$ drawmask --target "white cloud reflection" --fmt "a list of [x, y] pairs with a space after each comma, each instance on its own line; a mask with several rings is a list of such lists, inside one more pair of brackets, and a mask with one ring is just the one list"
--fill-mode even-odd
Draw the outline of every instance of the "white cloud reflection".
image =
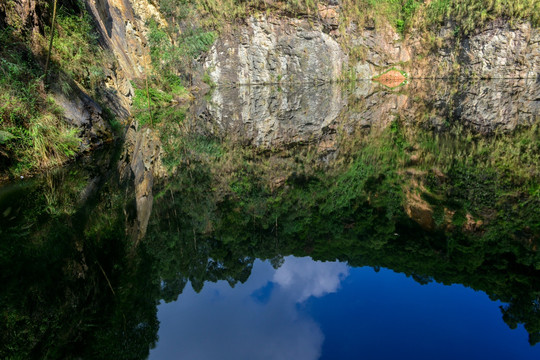
[[161, 324], [157, 348], [151, 351], [150, 359], [292, 359], [301, 360], [316, 359], [320, 357], [324, 336], [318, 324], [296, 305], [312, 296], [319, 297], [338, 290], [341, 281], [348, 275], [348, 267], [344, 264], [333, 262], [316, 262], [309, 258], [286, 257], [281, 269], [274, 270], [268, 262], [256, 261], [250, 279], [244, 284], [237, 284], [233, 290], [224, 280], [217, 283], [206, 283], [201, 293], [197, 294], [188, 286], [177, 302], [160, 305], [158, 315]]
[[275, 273], [273, 278], [274, 282], [280, 285], [295, 296], [298, 302], [303, 302], [311, 296], [320, 297], [335, 292], [339, 289], [340, 283], [349, 273], [347, 265], [343, 263], [335, 262], [324, 262], [314, 261], [308, 257], [301, 258], [287, 257], [285, 262]]

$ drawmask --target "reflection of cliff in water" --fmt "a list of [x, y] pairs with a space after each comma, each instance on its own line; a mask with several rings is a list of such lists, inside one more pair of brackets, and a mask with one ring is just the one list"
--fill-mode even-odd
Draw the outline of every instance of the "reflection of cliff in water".
[[529, 80], [514, 80], [480, 81], [475, 83], [422, 82], [415, 80], [397, 89], [390, 89], [372, 82], [359, 82], [352, 89], [341, 84], [306, 85], [297, 87], [257, 86], [217, 87], [212, 93], [200, 115], [208, 122], [206, 131], [221, 137], [229, 137], [248, 142], [256, 146], [271, 147], [296, 143], [328, 141], [336, 128], [342, 128], [349, 133], [356, 128], [384, 128], [398, 115], [412, 124], [443, 130], [458, 124], [481, 133], [492, 133], [496, 131], [511, 131], [517, 127], [530, 126], [540, 120], [540, 87], [537, 82]]
[[443, 130], [458, 124], [478, 132], [486, 134], [511, 131], [519, 127], [528, 127], [540, 121], [540, 83], [533, 80], [517, 79], [499, 79], [501, 80], [481, 81], [474, 83], [467, 82], [454, 84], [448, 83], [427, 83], [411, 82], [408, 91], [411, 97], [408, 104], [408, 117], [413, 121], [426, 121], [427, 125], [438, 130]]
[[268, 147], [281, 144], [298, 143], [306, 142], [322, 136], [335, 120], [346, 105], [346, 100], [338, 84], [328, 84], [314, 85], [310, 84], [287, 88], [276, 86], [249, 86], [227, 87], [218, 88], [213, 91], [206, 108], [206, 114], [215, 126], [214, 131], [225, 136], [239, 136], [241, 140], [248, 139], [255, 145]]
[[156, 148], [151, 132], [137, 131], [133, 127], [128, 130], [125, 144], [119, 149], [110, 149], [94, 154], [92, 158], [81, 159], [77, 164], [50, 172], [40, 177], [0, 188], [0, 303], [3, 320], [0, 324], [0, 358], [103, 359], [145, 359], [157, 339], [158, 324], [155, 298], [159, 289], [152, 284], [151, 262], [140, 247], [152, 209], [152, 187]]

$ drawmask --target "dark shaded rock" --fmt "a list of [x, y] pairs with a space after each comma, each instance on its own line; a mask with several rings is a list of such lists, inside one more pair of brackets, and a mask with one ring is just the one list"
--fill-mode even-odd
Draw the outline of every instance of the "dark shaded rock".
[[400, 112], [409, 121], [420, 122], [436, 130], [441, 131], [456, 123], [480, 133], [489, 134], [496, 132], [508, 132], [520, 127], [527, 127], [540, 123], [540, 85], [533, 79], [500, 79], [496, 80], [468, 82], [412, 81], [408, 86], [408, 92], [412, 95]]
[[530, 126], [540, 121], [540, 85], [534, 81], [524, 79], [516, 81], [496, 81], [462, 86], [456, 100], [457, 106], [454, 113], [465, 124], [482, 133], [491, 133], [495, 131], [509, 131], [521, 126]]
[[109, 124], [103, 117], [103, 113], [102, 109], [93, 99], [74, 83], [71, 83], [72, 90], [68, 96], [61, 91], [55, 88], [51, 89], [51, 94], [57, 104], [62, 107], [64, 111], [63, 115], [67, 122], [78, 128], [83, 141], [82, 148], [83, 151], [99, 146], [108, 141], [112, 141], [113, 137], [112, 129]]

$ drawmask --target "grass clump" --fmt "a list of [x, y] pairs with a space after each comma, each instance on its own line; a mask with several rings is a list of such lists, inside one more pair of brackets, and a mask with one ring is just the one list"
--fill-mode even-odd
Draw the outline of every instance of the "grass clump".
[[182, 82], [190, 82], [193, 75], [194, 61], [201, 55], [209, 50], [217, 37], [217, 33], [213, 31], [207, 31], [200, 27], [196, 26], [192, 26], [182, 30], [176, 26], [168, 29], [160, 28], [155, 21], [151, 21], [149, 25], [150, 31], [148, 36], [152, 65], [154, 69], [152, 76], [154, 83], [164, 90], [173, 92], [178, 89]]
[[316, 0], [288, 0], [282, 1], [252, 0], [195, 0], [193, 3], [194, 8], [201, 17], [201, 23], [205, 26], [220, 29], [225, 22], [231, 22], [259, 13], [277, 13], [292, 16], [317, 16], [318, 4], [323, 2]]
[[[95, 30], [90, 15], [85, 11], [83, 6], [79, 11], [70, 10], [64, 7], [60, 7], [57, 22], [57, 34], [54, 38], [53, 45], [53, 59], [56, 64], [56, 71], [64, 73], [88, 90], [92, 92], [98, 87], [105, 78], [104, 65], [111, 62], [110, 54], [106, 52], [99, 46], [98, 39], [98, 34]], [[46, 33], [50, 33], [50, 29], [46, 29]]]
[[161, 3], [162, 10], [168, 18], [168, 27], [160, 27], [156, 21], [152, 20], [148, 23], [149, 28], [148, 39], [152, 69], [145, 81], [134, 82], [135, 94], [132, 105], [136, 118], [141, 125], [152, 125], [168, 121], [181, 121], [185, 116], [186, 108], [183, 104], [191, 97], [187, 87], [192, 86], [196, 71], [195, 60], [209, 50], [217, 37], [217, 32], [203, 28], [200, 24], [193, 20], [194, 8], [189, 4], [183, 1], [166, 1]]
[[76, 130], [66, 123], [62, 117], [62, 110], [55, 104], [54, 100], [45, 93], [42, 78], [42, 69], [30, 51], [13, 36], [13, 29], [0, 29], [0, 131], [3, 135], [0, 144], [0, 168], [6, 169], [13, 175], [18, 175], [38, 168], [61, 164], [75, 155], [80, 141]]
[[535, 26], [540, 26], [540, 2], [536, 0], [437, 0], [431, 1], [417, 0], [341, 0], [341, 14], [343, 26], [347, 27], [351, 21], [361, 25], [372, 20], [375, 24], [385, 21], [394, 26], [399, 33], [404, 34], [413, 28], [445, 23], [452, 20], [456, 25], [456, 29], [462, 33], [467, 34], [493, 20], [499, 18], [512, 21], [519, 20], [528, 20]]

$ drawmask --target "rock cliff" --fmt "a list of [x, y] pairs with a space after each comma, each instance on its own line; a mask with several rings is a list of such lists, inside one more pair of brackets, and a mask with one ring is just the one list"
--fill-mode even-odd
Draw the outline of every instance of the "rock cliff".
[[317, 83], [350, 79], [371, 79], [389, 69], [394, 68], [405, 71], [413, 78], [446, 78], [451, 77], [474, 78], [536, 78], [540, 72], [540, 30], [526, 21], [512, 25], [502, 20], [493, 21], [483, 28], [468, 36], [458, 37], [455, 33], [455, 26], [451, 24], [442, 27], [430, 42], [426, 33], [418, 32], [413, 36], [402, 37], [394, 28], [388, 25], [358, 27], [354, 24], [348, 27], [345, 34], [329, 29], [327, 21], [322, 15], [320, 22], [277, 17], [260, 16], [247, 19], [245, 24], [234, 27], [219, 38], [208, 54], [204, 66], [212, 81], [217, 84]]
[[410, 66], [411, 76], [421, 78], [444, 78], [452, 76], [457, 76], [465, 78], [479, 78], [498, 79], [507, 78], [536, 79], [540, 71], [540, 29], [532, 27], [530, 23], [524, 22], [512, 25], [502, 20], [497, 20], [491, 22], [485, 27], [468, 36], [461, 38], [457, 38], [454, 31], [455, 25], [450, 23], [440, 29], [436, 35], [436, 44], [429, 44], [426, 39], [414, 38], [406, 40], [412, 54], [412, 60]]
[[219, 38], [212, 48], [204, 65], [214, 83], [223, 84], [268, 84], [280, 82], [293, 82], [297, 83], [316, 82], [325, 82], [339, 80], [343, 74], [343, 68], [347, 61], [347, 57], [337, 42], [331, 37], [322, 31], [322, 24], [311, 23], [306, 20], [260, 16], [247, 19], [246, 24]]
[[135, 205], [134, 207], [135, 213], [126, 226], [135, 247], [139, 244], [138, 243], [145, 235], [152, 210], [153, 202], [153, 192], [154, 178], [157, 174], [163, 176], [160, 155], [161, 145], [156, 133], [149, 129], [139, 129], [138, 123], [134, 122], [127, 128], [125, 135], [125, 141], [122, 147], [122, 154], [118, 164], [118, 172], [122, 182], [133, 185]]
[[94, 19], [103, 47], [113, 53], [117, 63], [113, 64], [103, 64], [107, 69], [107, 79], [102, 91], [108, 105], [117, 115], [124, 119], [130, 116], [131, 99], [135, 93], [130, 82], [135, 79], [143, 78], [151, 69], [151, 63], [147, 41], [148, 31], [146, 24], [148, 20], [154, 19], [162, 26], [166, 25], [157, 8], [147, 0], [86, 0], [86, 6]]
[[[427, 36], [425, 31], [412, 31], [404, 37], [388, 24], [342, 24], [339, 2], [331, 1], [319, 6], [318, 15], [302, 18], [291, 18], [280, 12], [254, 15], [223, 27], [217, 40], [206, 55], [199, 59], [199, 68], [206, 72], [210, 81], [218, 85], [257, 84], [288, 84], [282, 90], [240, 87], [218, 90], [213, 93], [206, 112], [221, 128], [247, 135], [255, 144], [269, 146], [277, 142], [303, 142], [320, 135], [348, 102], [335, 87], [302, 85], [297, 84], [321, 84], [347, 80], [370, 79], [393, 68], [406, 72], [410, 78], [526, 78], [538, 82], [540, 71], [540, 30], [527, 22], [495, 20], [466, 36], [457, 34], [455, 24], [449, 23]], [[149, 0], [84, 0], [85, 5], [93, 20], [102, 47], [113, 55], [110, 62], [102, 65], [106, 80], [95, 89], [100, 98], [100, 106], [79, 84], [71, 83], [71, 94], [66, 94], [52, 86], [50, 90], [55, 100], [64, 110], [64, 118], [79, 129], [84, 139], [83, 149], [92, 148], [112, 138], [111, 128], [104, 119], [103, 104], [121, 120], [130, 119], [133, 94], [132, 81], [143, 78], [151, 71], [147, 23], [152, 18], [162, 29], [168, 25], [157, 4]], [[491, 132], [498, 128], [506, 130], [536, 121], [538, 113], [534, 106], [523, 107], [523, 102], [538, 96], [536, 88], [527, 84], [501, 89], [488, 95], [476, 88], [460, 88], [458, 93], [447, 94], [451, 99], [461, 95], [459, 107], [445, 115], [458, 117], [481, 132]], [[21, 31], [31, 35], [42, 34], [41, 40], [32, 42], [43, 53], [43, 41], [48, 16], [42, 2], [34, 0], [14, 0], [0, 3], [0, 26], [4, 27], [19, 22]], [[366, 101], [383, 103], [381, 111], [386, 112], [392, 107], [402, 108], [407, 101], [402, 97], [389, 103], [367, 90], [370, 86], [360, 82], [356, 91], [366, 97]], [[374, 124], [371, 120], [380, 116], [371, 110], [367, 113], [357, 113], [358, 121], [363, 124]], [[435, 116], [433, 124], [439, 127], [446, 121]], [[493, 116], [492, 104], [502, 110]], [[297, 109], [308, 109], [302, 113]]]

